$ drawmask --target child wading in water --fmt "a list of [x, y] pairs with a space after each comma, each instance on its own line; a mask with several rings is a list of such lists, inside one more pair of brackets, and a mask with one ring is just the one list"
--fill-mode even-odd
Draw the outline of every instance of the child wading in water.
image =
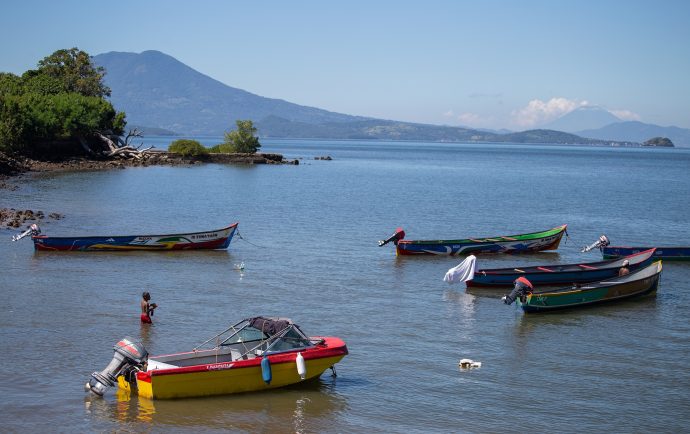
[[142, 323], [146, 323], [148, 324], [152, 323], [151, 316], [153, 316], [154, 311], [157, 307], [157, 303], [149, 303], [151, 297], [150, 296], [149, 292], [143, 292], [142, 297], [141, 304], [140, 302], [141, 308], [141, 314], [140, 318]]

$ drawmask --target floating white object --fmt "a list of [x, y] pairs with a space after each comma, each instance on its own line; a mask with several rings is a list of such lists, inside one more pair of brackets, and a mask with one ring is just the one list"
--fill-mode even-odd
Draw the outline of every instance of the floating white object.
[[474, 255], [470, 255], [458, 265], [448, 270], [443, 279], [444, 281], [449, 283], [458, 282], [462, 281], [463, 282], [473, 279], [475, 271], [475, 266], [476, 258]]
[[241, 264], [234, 264], [234, 268], [237, 270], [242, 271], [244, 270], [245, 266], [244, 262], [239, 263]]
[[296, 357], [296, 361], [297, 371], [301, 379], [304, 380], [306, 376], [306, 366], [305, 361], [300, 351], [297, 355]]
[[477, 368], [481, 367], [481, 362], [476, 362], [470, 359], [460, 359], [459, 364], [460, 368], [464, 369]]

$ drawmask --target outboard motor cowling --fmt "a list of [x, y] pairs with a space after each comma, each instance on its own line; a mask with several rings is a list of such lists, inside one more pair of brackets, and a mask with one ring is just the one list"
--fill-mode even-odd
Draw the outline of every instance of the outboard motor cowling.
[[148, 353], [143, 344], [129, 337], [125, 337], [114, 346], [115, 353], [113, 358], [106, 368], [100, 372], [94, 372], [85, 386], [85, 390], [93, 393], [99, 396], [103, 396], [104, 392], [110, 387], [114, 385], [119, 375], [130, 372], [134, 369], [141, 370], [148, 359]]
[[596, 248], [598, 248], [602, 249], [610, 244], [610, 242], [607, 236], [605, 235], [601, 235], [597, 241], [585, 247], [581, 250], [582, 253], [591, 251], [592, 250]]
[[12, 236], [12, 242], [17, 241], [29, 235], [34, 236], [38, 235], [42, 232], [37, 224], [31, 224], [27, 230], [20, 234]]
[[405, 233], [403, 229], [399, 227], [400, 228], [396, 228], [395, 233], [388, 238], [387, 239], [378, 241], [378, 246], [383, 246], [387, 244], [392, 241], [396, 246], [400, 240], [404, 239], [405, 235]]
[[521, 301], [524, 302], [526, 296], [532, 293], [533, 289], [532, 283], [524, 277], [520, 277], [514, 281], [514, 287], [510, 294], [507, 296], [502, 297], [503, 302], [509, 305], [513, 303], [516, 299], [520, 298]]

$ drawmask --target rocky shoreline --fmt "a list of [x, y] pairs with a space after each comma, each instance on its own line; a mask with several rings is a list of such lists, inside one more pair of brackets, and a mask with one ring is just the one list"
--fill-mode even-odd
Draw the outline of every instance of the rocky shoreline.
[[142, 154], [141, 158], [103, 160], [84, 157], [76, 157], [64, 159], [36, 160], [23, 157], [13, 157], [0, 153], [0, 175], [10, 176], [28, 172], [79, 171], [104, 170], [131, 167], [144, 167], [156, 165], [187, 165], [208, 163], [229, 164], [299, 164], [299, 160], [285, 160], [281, 154], [258, 153], [254, 154], [211, 154], [195, 157], [183, 157], [178, 154], [162, 151], [155, 151]]
[[[45, 219], [46, 215], [43, 211], [23, 210], [17, 210], [13, 208], [0, 208], [0, 226], [8, 228], [20, 228], [25, 223], [38, 223]], [[56, 220], [62, 219], [64, 215], [54, 212], [47, 215], [48, 218]]]

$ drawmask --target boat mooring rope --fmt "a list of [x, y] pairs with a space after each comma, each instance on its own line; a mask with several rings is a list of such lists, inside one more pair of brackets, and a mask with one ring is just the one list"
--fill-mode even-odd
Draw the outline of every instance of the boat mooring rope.
[[240, 234], [239, 229], [236, 232], [238, 238], [244, 241], [253, 246], [264, 249], [267, 248], [253, 243], [247, 240]]

